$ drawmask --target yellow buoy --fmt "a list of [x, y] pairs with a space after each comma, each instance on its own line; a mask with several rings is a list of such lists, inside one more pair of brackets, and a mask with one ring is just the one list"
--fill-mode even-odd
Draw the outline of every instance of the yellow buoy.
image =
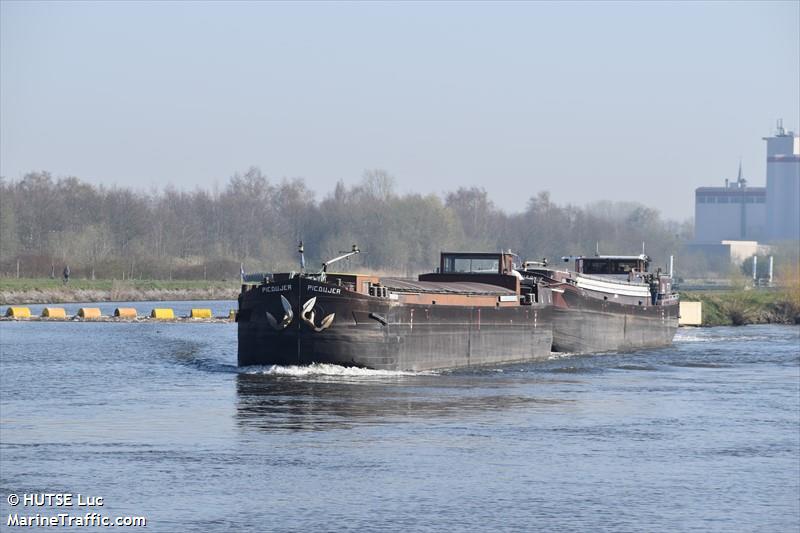
[[128, 319], [134, 319], [138, 316], [136, 308], [116, 308], [114, 312], [114, 316], [116, 317]]
[[154, 308], [151, 312], [150, 317], [155, 319], [162, 320], [171, 320], [175, 318], [173, 310], [170, 308]]
[[77, 316], [84, 319], [97, 319], [101, 318], [101, 312], [99, 308], [84, 307], [79, 309]]
[[30, 318], [31, 314], [30, 309], [26, 307], [9, 307], [6, 312], [6, 317], [17, 318]]
[[237, 311], [235, 310], [230, 310], [228, 318], [231, 321], [236, 321], [237, 317]]
[[190, 318], [212, 318], [212, 314], [210, 309], [200, 308], [193, 308], [190, 312]]
[[51, 318], [66, 319], [66, 312], [64, 308], [56, 307], [45, 307], [40, 315], [43, 317]]

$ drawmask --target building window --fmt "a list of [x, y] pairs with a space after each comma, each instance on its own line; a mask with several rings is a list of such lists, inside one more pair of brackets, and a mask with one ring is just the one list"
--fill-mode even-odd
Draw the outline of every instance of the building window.
[[729, 201], [728, 197], [724, 196], [720, 196], [718, 197], [717, 198], [717, 203], [729, 203]]
[[706, 202], [709, 203], [715, 203], [715, 199], [717, 199], [713, 196], [710, 196], [706, 198]]
[[748, 196], [749, 197], [745, 197], [745, 203], [754, 203], [755, 201], [756, 200], [752, 197]]
[[702, 196], [698, 196], [697, 199], [697, 203], [706, 203], [706, 197]]
[[758, 203], [765, 203], [765, 197], [763, 196], [758, 196], [760, 197], [756, 197], [755, 202]]

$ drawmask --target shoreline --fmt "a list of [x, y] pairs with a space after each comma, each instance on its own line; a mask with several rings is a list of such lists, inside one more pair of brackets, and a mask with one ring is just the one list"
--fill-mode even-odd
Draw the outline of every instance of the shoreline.
[[[11, 280], [0, 280], [0, 305], [9, 306], [36, 304], [57, 304], [103, 302], [188, 301], [237, 300], [240, 290], [239, 285], [225, 281], [168, 281], [146, 280], [121, 282], [112, 280], [77, 280], [69, 285], [63, 285], [59, 280], [45, 279]], [[703, 303], [702, 323], [699, 327], [757, 324], [800, 324], [800, 294], [793, 290], [733, 290], [729, 291], [689, 291], [680, 293], [681, 301], [699, 301]]]
[[800, 324], [800, 294], [791, 290], [765, 290], [741, 289], [725, 291], [702, 291], [680, 292], [681, 301], [693, 301], [702, 303], [702, 324], [694, 327], [735, 326], [761, 324], [774, 324], [795, 325]]
[[5, 287], [0, 288], [0, 305], [52, 304], [96, 302], [114, 302], [216, 300], [236, 300], [239, 293], [239, 287], [213, 285], [188, 287], [148, 286], [139, 288], [134, 286], [101, 288], [97, 287], [51, 287], [33, 288], [27, 287], [18, 289]]

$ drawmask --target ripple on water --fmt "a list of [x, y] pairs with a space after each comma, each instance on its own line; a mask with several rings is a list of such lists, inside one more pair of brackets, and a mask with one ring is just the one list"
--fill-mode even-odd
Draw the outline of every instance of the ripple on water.
[[2, 323], [0, 360], [0, 492], [79, 492], [104, 496], [109, 514], [148, 516], [148, 526], [157, 531], [302, 530], [485, 530], [797, 531], [800, 526], [800, 480], [797, 475], [800, 366], [798, 327], [717, 328], [679, 332], [674, 346], [665, 349], [590, 356], [560, 354], [541, 362], [434, 373], [387, 372], [327, 365], [236, 368], [236, 328], [228, 324], [197, 325]]
[[615, 366], [614, 369], [624, 370], [645, 371], [650, 372], [663, 370], [661, 368], [656, 366], [643, 364], [622, 364], [624, 365]]

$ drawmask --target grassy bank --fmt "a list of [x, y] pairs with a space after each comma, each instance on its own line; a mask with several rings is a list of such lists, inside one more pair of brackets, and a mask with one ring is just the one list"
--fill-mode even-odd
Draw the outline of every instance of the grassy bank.
[[230, 281], [175, 280], [135, 280], [131, 281], [74, 279], [65, 285], [60, 279], [43, 278], [39, 279], [23, 278], [0, 278], [0, 305], [32, 303], [56, 303], [110, 301], [142, 301], [235, 299], [238, 294], [240, 286], [238, 280]]
[[699, 301], [703, 303], [702, 320], [704, 326], [759, 324], [773, 323], [784, 324], [800, 324], [800, 297], [796, 291], [773, 289], [775, 290], [740, 290], [718, 291], [696, 291], [684, 292], [680, 294], [682, 301]]

